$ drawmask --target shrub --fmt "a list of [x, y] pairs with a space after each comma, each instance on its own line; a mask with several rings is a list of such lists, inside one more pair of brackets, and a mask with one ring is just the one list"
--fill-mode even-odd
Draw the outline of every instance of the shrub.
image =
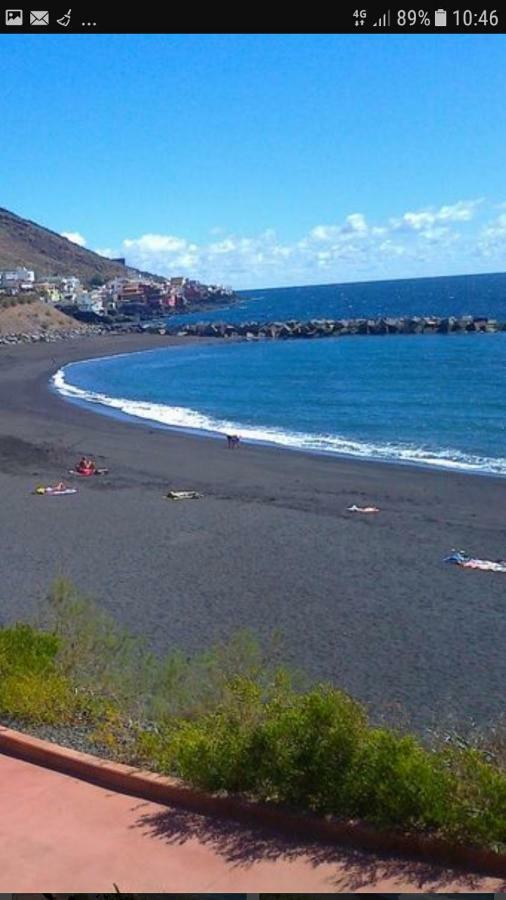
[[367, 724], [365, 712], [360, 705], [343, 692], [323, 684], [304, 694], [290, 694], [275, 698], [267, 707], [264, 716], [253, 734], [251, 763], [257, 769], [257, 781], [260, 793], [264, 797], [322, 812], [336, 811], [340, 806], [342, 784]]
[[53, 673], [44, 675], [32, 673], [10, 675], [0, 681], [0, 713], [9, 717], [37, 724], [63, 724], [73, 722], [83, 711], [83, 703], [68, 679], [60, 675]]
[[112, 703], [104, 703], [100, 709], [94, 708], [95, 727], [91, 735], [91, 739], [99, 747], [101, 752], [105, 752], [115, 759], [130, 762], [137, 757], [135, 733], [117, 708]]
[[214, 712], [191, 722], [174, 723], [166, 732], [166, 739], [160, 745], [167, 764], [172, 760], [173, 767], [182, 778], [197, 785], [214, 791], [221, 790], [244, 792], [254, 792], [258, 785], [258, 771], [252, 765], [252, 736], [259, 717], [262, 713], [262, 694], [260, 686], [250, 679], [238, 677], [228, 684], [228, 696]]
[[342, 692], [323, 685], [306, 694], [295, 693], [287, 676], [280, 671], [264, 696], [258, 683], [243, 677], [229, 682], [228, 696], [215, 712], [192, 722], [177, 722], [156, 734], [142, 732], [139, 738], [139, 753], [150, 760], [156, 759], [163, 771], [176, 771], [184, 779], [207, 789], [250, 792], [261, 798], [274, 800], [321, 811], [336, 809], [341, 784], [367, 720], [362, 708]]
[[504, 772], [489, 763], [481, 751], [473, 749], [451, 750], [442, 755], [446, 762], [453, 776], [453, 791], [451, 801], [446, 812], [445, 827], [448, 835], [463, 843], [472, 843], [483, 846], [490, 846], [502, 851], [506, 850], [506, 776]]
[[55, 671], [55, 659], [60, 646], [60, 642], [56, 635], [41, 632], [26, 624], [18, 623], [12, 627], [0, 629], [0, 679], [18, 674], [45, 675]]
[[[264, 649], [250, 631], [244, 630], [232, 636], [229, 640], [216, 644], [207, 650], [189, 657], [179, 652], [171, 652], [161, 662], [148, 714], [163, 723], [178, 718], [193, 719], [214, 712], [230, 695], [231, 687], [236, 679], [246, 678], [258, 685], [264, 697], [276, 673], [280, 671], [280, 637], [276, 633]], [[301, 681], [295, 673], [290, 676], [294, 681]]]
[[37, 302], [40, 298], [36, 295], [32, 294], [20, 294], [13, 296], [6, 296], [0, 297], [0, 309], [6, 309], [21, 305]]
[[343, 787], [342, 804], [347, 814], [353, 817], [366, 818], [380, 825], [402, 825], [409, 827], [439, 828], [444, 821], [446, 808], [451, 792], [451, 779], [439, 756], [422, 747], [413, 736], [402, 736], [386, 729], [369, 729], [364, 735], [360, 746], [354, 756]]
[[506, 718], [503, 714], [495, 723], [484, 726], [479, 726], [473, 721], [455, 723], [452, 718], [443, 723], [439, 723], [437, 729], [431, 729], [429, 733], [430, 744], [434, 749], [445, 753], [450, 750], [479, 750], [484, 760], [494, 765], [501, 770], [506, 772]]
[[155, 678], [156, 662], [154, 657], [147, 649], [144, 641], [133, 636], [125, 629], [118, 625], [112, 617], [79, 591], [66, 578], [58, 578], [52, 586], [40, 616], [39, 621], [58, 638], [59, 648], [56, 661], [60, 671], [70, 677], [82, 688], [111, 701], [130, 715], [141, 715]]
[[27, 624], [18, 623], [11, 627], [0, 630], [0, 713], [15, 718], [36, 723], [56, 724], [69, 722], [84, 717], [96, 718], [104, 715], [105, 706], [103, 700], [78, 689], [71, 678], [61, 672], [58, 663], [58, 654], [61, 648], [61, 640], [57, 635], [39, 631]]
[[248, 631], [190, 658], [174, 652], [162, 661], [147, 652], [144, 642], [136, 639], [63, 578], [53, 585], [40, 620], [46, 631], [22, 624], [0, 630], [0, 715], [28, 723], [69, 724], [85, 722], [93, 726], [96, 745], [114, 758], [147, 764], [156, 771], [179, 776], [191, 784], [210, 790], [236, 792], [306, 810], [369, 821], [379, 826], [435, 833], [465, 844], [506, 849], [506, 773], [504, 769], [505, 730], [503, 725], [488, 734], [426, 746], [413, 736], [369, 725], [364, 708], [342, 691], [325, 684], [302, 690], [302, 682], [278, 664], [279, 639], [265, 651]]

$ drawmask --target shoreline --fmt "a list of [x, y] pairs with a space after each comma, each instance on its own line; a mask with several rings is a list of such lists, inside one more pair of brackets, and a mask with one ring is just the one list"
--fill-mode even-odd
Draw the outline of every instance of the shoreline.
[[[506, 473], [483, 469], [448, 459], [445, 463], [443, 456], [440, 461], [419, 460], [378, 454], [354, 453], [348, 450], [318, 448], [274, 439], [291, 435], [281, 429], [273, 430], [273, 437], [255, 438], [248, 435], [248, 429], [255, 427], [234, 422], [231, 428], [241, 435], [241, 443], [271, 449], [276, 448], [309, 456], [326, 457], [332, 459], [354, 461], [384, 465], [414, 468], [431, 472], [438, 471], [450, 474], [455, 473], [505, 480]], [[130, 422], [150, 428], [156, 428], [191, 437], [201, 437], [214, 440], [222, 440], [226, 432], [221, 428], [195, 427], [138, 415], [133, 411], [127, 411], [116, 403], [139, 403], [126, 398], [104, 395], [104, 399], [111, 402], [101, 402], [93, 398], [93, 392], [65, 382], [65, 370], [72, 361], [63, 365], [48, 381], [48, 389], [61, 399], [84, 409], [125, 422]], [[209, 338], [167, 335], [178, 342], [174, 346], [213, 345], [215, 340]], [[132, 351], [81, 359], [78, 363], [91, 364], [97, 359], [108, 359], [155, 351], [161, 348], [148, 347]], [[234, 337], [233, 343], [245, 343], [245, 337]], [[199, 411], [186, 407], [187, 412], [207, 416]], [[54, 379], [60, 374], [63, 385], [57, 386]], [[292, 433], [294, 437], [304, 438], [312, 435]], [[70, 392], [65, 394], [65, 387]]]
[[[416, 729], [473, 719], [481, 725], [499, 719], [506, 680], [504, 586], [501, 575], [465, 571], [441, 562], [453, 547], [463, 547], [479, 557], [494, 559], [504, 555], [504, 478], [376, 461], [245, 443], [236, 454], [214, 438], [112, 417], [70, 402], [47, 388], [51, 375], [67, 363], [168, 346], [188, 345], [190, 339], [137, 334], [42, 345], [22, 345], [0, 349], [0, 481], [4, 510], [0, 533], [8, 562], [0, 588], [0, 621], [29, 616], [54, 577], [62, 572], [134, 631], [143, 634], [154, 649], [176, 646], [191, 653], [246, 627], [266, 641], [276, 628], [283, 632], [286, 663], [306, 671], [311, 679], [329, 680], [349, 691], [390, 722], [402, 720]], [[111, 475], [79, 486], [79, 495], [54, 501], [30, 495], [38, 480], [61, 478], [81, 455], [94, 454]], [[194, 504], [170, 504], [164, 498], [168, 490], [193, 489], [203, 493], [203, 500]], [[373, 502], [382, 509], [377, 517], [352, 516], [345, 507]]]

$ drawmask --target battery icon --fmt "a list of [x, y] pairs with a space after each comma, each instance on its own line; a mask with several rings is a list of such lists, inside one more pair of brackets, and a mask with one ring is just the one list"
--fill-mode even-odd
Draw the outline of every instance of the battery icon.
[[447, 14], [446, 10], [438, 9], [435, 13], [434, 23], [435, 27], [446, 27], [447, 23]]

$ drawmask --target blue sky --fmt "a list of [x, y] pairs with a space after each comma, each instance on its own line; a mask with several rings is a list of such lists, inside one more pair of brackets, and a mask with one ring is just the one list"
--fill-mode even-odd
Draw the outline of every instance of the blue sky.
[[0, 35], [1, 67], [0, 204], [106, 254], [125, 255], [130, 263], [163, 274], [186, 274], [240, 288], [504, 270], [506, 245], [505, 120], [506, 38], [502, 36], [271, 35], [151, 36]]

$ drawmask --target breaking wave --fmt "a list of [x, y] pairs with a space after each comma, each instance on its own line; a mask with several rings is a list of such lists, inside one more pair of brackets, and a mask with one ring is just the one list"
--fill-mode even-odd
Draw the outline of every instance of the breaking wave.
[[202, 433], [212, 436], [222, 436], [227, 433], [238, 433], [243, 441], [281, 446], [289, 449], [314, 452], [388, 462], [393, 462], [483, 474], [506, 475], [506, 458], [496, 458], [467, 454], [454, 449], [436, 450], [403, 443], [387, 442], [383, 444], [355, 441], [339, 435], [305, 433], [246, 424], [242, 422], [212, 417], [190, 408], [155, 403], [110, 396], [76, 387], [65, 379], [65, 366], [52, 377], [52, 384], [59, 394], [71, 400], [102, 407], [104, 412], [108, 410], [173, 429]]

